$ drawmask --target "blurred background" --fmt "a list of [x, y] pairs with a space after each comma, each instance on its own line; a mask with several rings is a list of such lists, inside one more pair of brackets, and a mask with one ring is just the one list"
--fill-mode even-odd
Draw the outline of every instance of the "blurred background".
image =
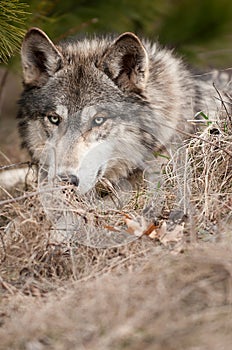
[[14, 150], [19, 148], [15, 117], [17, 112], [17, 100], [21, 90], [21, 73], [19, 51], [22, 38], [28, 28], [32, 26], [40, 27], [51, 37], [54, 42], [70, 37], [82, 37], [87, 35], [111, 33], [121, 33], [125, 31], [132, 31], [151, 40], [158, 40], [162, 45], [166, 45], [171, 48], [175, 48], [178, 53], [184, 56], [187, 62], [202, 69], [221, 68], [231, 68], [232, 38], [232, 0], [145, 0], [141, 1], [129, 0], [13, 0], [0, 0], [0, 153], [0, 164], [5, 161], [12, 162], [24, 159], [25, 155]]

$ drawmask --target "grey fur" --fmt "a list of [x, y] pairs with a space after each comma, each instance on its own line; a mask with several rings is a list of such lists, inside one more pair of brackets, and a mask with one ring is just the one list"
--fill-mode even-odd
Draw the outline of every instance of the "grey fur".
[[[216, 91], [212, 85], [213, 77], [195, 76], [186, 68], [181, 59], [176, 57], [170, 50], [160, 48], [158, 44], [154, 44], [140, 39], [132, 33], [125, 33], [115, 39], [109, 37], [71, 42], [63, 42], [55, 46], [42, 30], [33, 27], [26, 35], [22, 47], [22, 63], [24, 75], [24, 90], [20, 100], [19, 119], [19, 129], [24, 145], [29, 151], [33, 160], [43, 168], [49, 179], [67, 179], [71, 176], [78, 178], [80, 193], [85, 193], [92, 189], [100, 178], [104, 177], [115, 183], [138, 169], [143, 170], [153, 157], [154, 152], [164, 147], [168, 147], [181, 136], [175, 130], [192, 131], [192, 123], [187, 120], [193, 120], [198, 111], [202, 111], [211, 118], [215, 118], [222, 104], [214, 98]], [[220, 89], [225, 85], [223, 81], [218, 87]]]

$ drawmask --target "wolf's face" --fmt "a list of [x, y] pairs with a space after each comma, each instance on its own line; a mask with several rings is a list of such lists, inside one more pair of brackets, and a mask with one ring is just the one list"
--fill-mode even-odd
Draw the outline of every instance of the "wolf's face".
[[92, 189], [98, 180], [104, 177], [116, 182], [119, 178], [127, 176], [129, 172], [136, 168], [143, 168], [147, 155], [147, 148], [155, 146], [153, 137], [148, 129], [146, 118], [151, 119], [152, 112], [144, 94], [145, 87], [148, 75], [148, 57], [145, 49], [137, 37], [130, 33], [123, 34], [116, 41], [104, 40], [96, 40], [55, 46], [46, 35], [38, 29], [31, 29], [25, 37], [22, 48], [22, 58], [25, 89], [20, 100], [19, 127], [25, 145], [29, 150], [33, 158], [47, 174], [50, 180], [56, 179], [70, 182], [78, 187], [80, 193], [85, 193]]

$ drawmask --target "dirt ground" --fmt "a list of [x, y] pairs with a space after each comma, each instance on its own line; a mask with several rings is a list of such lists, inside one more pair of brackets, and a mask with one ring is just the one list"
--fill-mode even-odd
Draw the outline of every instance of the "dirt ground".
[[[215, 196], [208, 203], [209, 221], [195, 233], [198, 223], [192, 219], [190, 234], [181, 231], [181, 250], [158, 236], [154, 239], [146, 235], [129, 244], [121, 247], [102, 249], [92, 248], [77, 244], [56, 244], [50, 241], [49, 236], [51, 225], [36, 197], [28, 197], [23, 200], [1, 205], [0, 256], [1, 260], [0, 275], [0, 350], [70, 350], [74, 349], [87, 350], [120, 350], [125, 349], [142, 350], [230, 350], [232, 346], [232, 233], [231, 214], [232, 210], [231, 178], [228, 172], [229, 183], [226, 188], [220, 187], [220, 196]], [[20, 141], [17, 134], [15, 117], [17, 108], [16, 102], [20, 91], [20, 77], [9, 74], [1, 96], [0, 145], [0, 165], [23, 161], [27, 159], [26, 153], [20, 150]], [[202, 219], [203, 213], [201, 203], [197, 202]], [[225, 167], [218, 161], [216, 170]], [[222, 176], [214, 182], [222, 184]], [[0, 70], [0, 81], [4, 72]], [[216, 157], [214, 148], [211, 156]], [[217, 191], [212, 187], [213, 195]], [[197, 172], [196, 177], [201, 178]]]

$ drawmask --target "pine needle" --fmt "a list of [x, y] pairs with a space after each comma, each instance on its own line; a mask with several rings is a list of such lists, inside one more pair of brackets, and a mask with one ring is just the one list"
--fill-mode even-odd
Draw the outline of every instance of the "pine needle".
[[27, 16], [30, 14], [27, 11], [29, 5], [24, 3], [19, 2], [19, 0], [1, 0], [0, 3], [0, 62], [7, 63], [8, 60], [20, 46], [21, 40], [25, 33], [25, 29], [24, 28]]

